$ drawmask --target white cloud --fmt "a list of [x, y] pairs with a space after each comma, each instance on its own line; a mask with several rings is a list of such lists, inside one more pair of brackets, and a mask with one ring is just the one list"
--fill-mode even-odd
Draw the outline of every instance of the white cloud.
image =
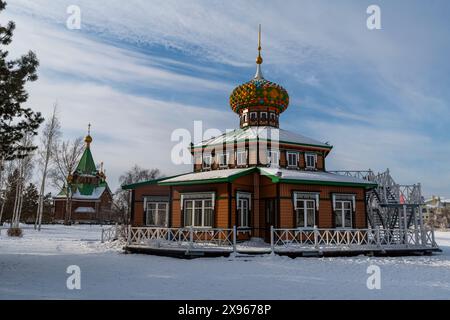
[[91, 81], [110, 82], [118, 84], [135, 84], [149, 89], [154, 88], [166, 90], [171, 89], [187, 92], [199, 92], [207, 90], [213, 90], [225, 92], [229, 92], [232, 88], [225, 83], [199, 77], [193, 77], [166, 70], [161, 67], [162, 63], [169, 64], [178, 62], [167, 59], [162, 61], [153, 57], [92, 40], [75, 31], [63, 28], [54, 28], [40, 21], [13, 15], [6, 15], [4, 21], [11, 19], [15, 21], [18, 26], [14, 36], [17, 40], [13, 42], [11, 54], [19, 54], [31, 50], [35, 51], [40, 60], [41, 65], [44, 72], [53, 72], [65, 74], [67, 79], [74, 78], [87, 79]]

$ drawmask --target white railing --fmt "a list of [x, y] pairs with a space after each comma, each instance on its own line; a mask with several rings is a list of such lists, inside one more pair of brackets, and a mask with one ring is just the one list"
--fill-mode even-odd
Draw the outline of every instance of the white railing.
[[272, 251], [320, 250], [344, 251], [361, 250], [417, 249], [431, 249], [438, 248], [434, 238], [434, 230], [429, 230], [409, 229], [405, 230], [399, 229], [324, 229], [317, 228], [305, 229], [278, 229], [272, 228], [271, 243]]
[[[406, 229], [333, 229], [312, 228], [308, 229], [276, 229], [272, 227], [270, 233], [270, 243], [264, 248], [256, 248], [266, 252], [269, 248], [271, 252], [320, 251], [356, 251], [373, 250], [377, 251], [411, 249], [425, 250], [438, 248], [434, 236], [434, 230]], [[198, 249], [206, 250], [211, 249], [237, 252], [237, 228], [195, 228], [191, 227], [181, 228], [135, 227], [128, 227], [127, 236], [127, 246], [170, 249], [183, 249], [187, 250]]]
[[116, 225], [110, 227], [104, 228], [102, 228], [101, 239], [102, 243], [106, 242], [110, 242], [118, 240], [123, 240], [127, 239], [126, 232], [127, 229], [126, 226], [116, 224]]
[[203, 249], [212, 248], [236, 251], [236, 228], [196, 228], [192, 227], [182, 228], [169, 228], [147, 227], [129, 227], [127, 244], [133, 246], [144, 246], [162, 248], [166, 248]]

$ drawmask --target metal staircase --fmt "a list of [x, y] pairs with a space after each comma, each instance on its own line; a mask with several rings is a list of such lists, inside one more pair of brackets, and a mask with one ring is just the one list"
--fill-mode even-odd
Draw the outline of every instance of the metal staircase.
[[344, 175], [366, 180], [377, 184], [377, 187], [371, 190], [366, 193], [366, 199], [368, 223], [372, 228], [395, 229], [399, 228], [406, 229], [413, 225], [417, 227], [418, 224], [422, 225], [420, 209], [424, 202], [421, 192], [421, 187], [420, 183], [412, 185], [402, 185], [395, 183], [388, 169], [384, 172], [376, 174], [372, 170], [364, 171], [329, 171], [332, 173]]

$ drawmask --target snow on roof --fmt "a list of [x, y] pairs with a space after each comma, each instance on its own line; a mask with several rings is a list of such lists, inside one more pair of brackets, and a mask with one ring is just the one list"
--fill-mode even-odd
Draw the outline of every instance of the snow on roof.
[[292, 170], [273, 168], [260, 168], [261, 173], [271, 176], [277, 177], [283, 180], [290, 180], [311, 181], [327, 183], [337, 183], [354, 184], [377, 185], [369, 181], [363, 179], [326, 172], [318, 171], [306, 171]]
[[75, 213], [95, 213], [95, 209], [90, 207], [78, 207], [75, 211]]
[[370, 186], [374, 186], [377, 184], [365, 180], [347, 176], [317, 171], [303, 171], [272, 168], [260, 168], [231, 169], [206, 171], [204, 172], [190, 173], [161, 181], [159, 184], [163, 185], [180, 184], [221, 182], [232, 181], [236, 178], [247, 174], [255, 170], [259, 170], [262, 175], [266, 175], [276, 179], [308, 182], [308, 181], [325, 184], [328, 183], [336, 183], [360, 185]]
[[[77, 200], [96, 200], [100, 199], [106, 189], [105, 185], [101, 187], [98, 187], [94, 188], [92, 194], [90, 195], [84, 195], [80, 193], [78, 189], [77, 190], [72, 196], [72, 199]], [[65, 199], [66, 197], [66, 195], [65, 194], [61, 194], [55, 197], [58, 198]]]
[[73, 199], [82, 200], [95, 200], [100, 198], [106, 189], [106, 187], [95, 187], [91, 195], [86, 195], [80, 194], [78, 190], [74, 193], [72, 197]]
[[251, 126], [243, 129], [238, 129], [228, 132], [216, 137], [206, 140], [201, 143], [194, 145], [194, 147], [221, 145], [219, 144], [238, 142], [248, 140], [255, 140], [259, 137], [259, 140], [275, 140], [278, 135], [279, 139], [279, 142], [321, 147], [326, 148], [332, 148], [332, 146], [314, 139], [295, 133], [281, 129], [266, 126], [256, 127]]
[[186, 174], [160, 181], [160, 184], [168, 184], [184, 182], [188, 182], [199, 181], [204, 182], [210, 180], [225, 180], [234, 176], [244, 174], [248, 171], [254, 170], [254, 168], [246, 168], [242, 169], [234, 169], [214, 170], [201, 172], [191, 173]]

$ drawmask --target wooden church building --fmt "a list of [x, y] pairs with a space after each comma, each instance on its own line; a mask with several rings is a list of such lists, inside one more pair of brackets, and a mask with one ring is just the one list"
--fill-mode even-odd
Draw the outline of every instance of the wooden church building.
[[289, 106], [289, 94], [283, 87], [264, 78], [261, 66], [263, 62], [260, 44], [256, 74], [253, 79], [235, 88], [230, 97], [230, 106], [239, 118], [239, 128], [192, 146], [193, 172], [171, 177], [122, 186], [131, 192], [131, 222], [133, 226], [216, 228], [230, 228], [237, 227], [239, 239], [257, 237], [269, 240], [271, 226], [278, 228], [367, 228], [366, 205], [366, 191], [377, 186], [368, 181], [352, 177], [329, 173], [326, 169], [326, 160], [332, 149], [330, 145], [302, 135], [279, 128], [280, 116]]
[[109, 223], [117, 221], [112, 209], [113, 195], [106, 181], [106, 177], [102, 162], [100, 169], [98, 169], [94, 161], [91, 151], [91, 144], [93, 140], [90, 134], [90, 127], [88, 134], [85, 138], [85, 148], [83, 153], [75, 170], [67, 177], [67, 184], [54, 199], [55, 220], [58, 222], [75, 223]]

